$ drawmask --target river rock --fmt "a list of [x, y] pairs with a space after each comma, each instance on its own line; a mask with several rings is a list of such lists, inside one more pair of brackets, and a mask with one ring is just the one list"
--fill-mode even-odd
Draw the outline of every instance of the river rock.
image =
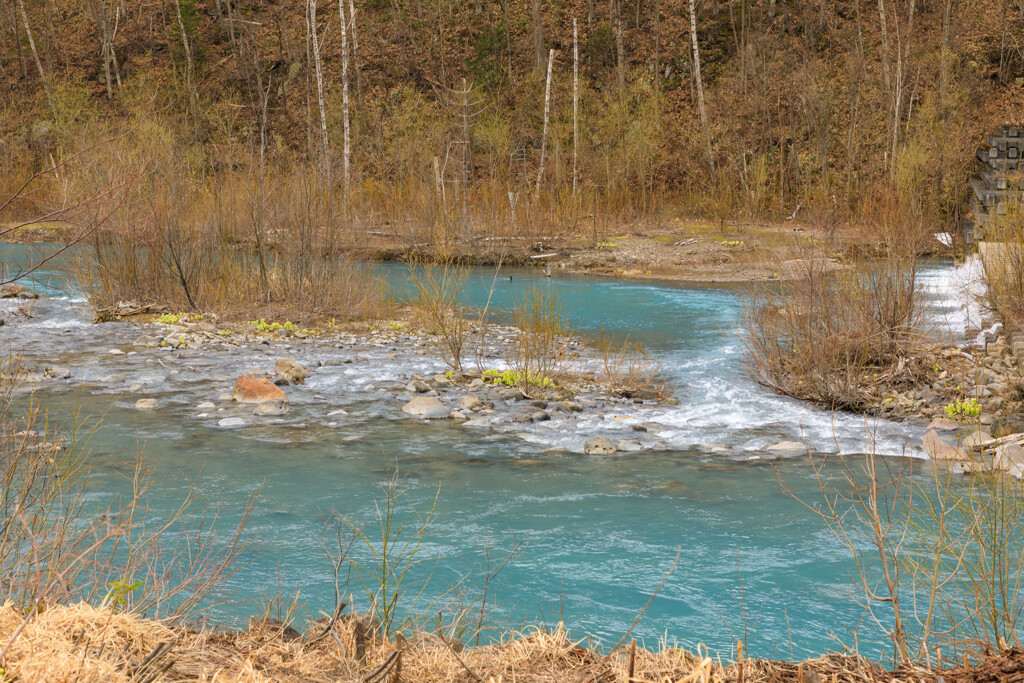
[[212, 402], [202, 402], [196, 406], [196, 410], [212, 410], [216, 409], [216, 404]]
[[479, 398], [475, 396], [464, 396], [459, 399], [460, 407], [465, 410], [475, 410], [479, 408], [481, 404], [481, 402]]
[[251, 404], [272, 401], [287, 401], [287, 397], [281, 389], [265, 378], [258, 378], [250, 373], [240, 376], [236, 381], [232, 393], [233, 399], [240, 403], [247, 403]]
[[286, 401], [277, 400], [275, 401], [266, 401], [258, 404], [253, 413], [256, 416], [280, 416], [288, 413], [290, 408]]
[[960, 425], [957, 421], [947, 418], [936, 418], [927, 425], [926, 430], [934, 430], [940, 432], [950, 432], [959, 430]]
[[242, 418], [234, 417], [230, 417], [228, 418], [224, 418], [218, 421], [218, 426], [225, 428], [234, 428], [241, 427], [245, 426], [245, 422]]
[[438, 398], [429, 396], [418, 396], [413, 398], [402, 407], [402, 411], [408, 414], [426, 419], [439, 419], [448, 418], [452, 411], [442, 403]]
[[784, 441], [766, 446], [762, 450], [766, 451], [775, 455], [790, 456], [804, 454], [809, 451], [805, 443], [793, 441]]
[[457, 411], [452, 411], [449, 417], [457, 422], [464, 422], [470, 420], [470, 415], [465, 412]]
[[1012, 476], [1020, 478], [1024, 475], [1024, 448], [1017, 444], [1007, 444], [996, 449], [995, 456], [993, 460], [993, 467], [1005, 471]]
[[934, 460], [951, 460], [964, 461], [969, 460], [965, 452], [955, 446], [949, 444], [944, 441], [935, 430], [928, 430], [922, 439], [922, 446], [926, 453]]
[[994, 440], [995, 439], [981, 430], [977, 430], [968, 435], [967, 437], [962, 440], [961, 445], [966, 448], [978, 450]]
[[516, 414], [513, 418], [513, 422], [521, 424], [526, 423], [532, 422], [532, 414], [528, 412], [523, 412]]
[[549, 421], [551, 417], [548, 413], [543, 410], [539, 410], [531, 413], [531, 419], [534, 423], [539, 422]]
[[125, 355], [125, 352], [120, 349], [114, 348], [109, 350], [108, 349], [108, 354], [117, 356], [124, 355]]
[[308, 370], [295, 361], [289, 358], [279, 358], [275, 364], [275, 372], [278, 376], [289, 384], [297, 385], [304, 383], [307, 378], [311, 376]]
[[587, 441], [584, 446], [584, 452], [589, 455], [613, 455], [617, 450], [616, 446], [608, 439], [604, 437], [595, 437]]
[[112, 374], [99, 378], [98, 382], [114, 384], [123, 383], [126, 381], [125, 376], [118, 374]]
[[990, 430], [991, 434], [996, 437], [1020, 433], [1024, 432], [1024, 415], [1018, 414], [1011, 414], [995, 419]]
[[129, 392], [136, 393], [143, 390], [144, 387], [141, 384], [135, 383], [129, 387]]
[[473, 428], [486, 428], [491, 426], [491, 418], [488, 416], [477, 416], [463, 423], [462, 427]]
[[344, 416], [349, 414], [348, 412], [342, 409], [335, 409], [337, 410], [330, 411], [327, 415], [328, 417], [337, 416]]
[[71, 371], [69, 368], [62, 366], [52, 366], [46, 368], [44, 374], [48, 377], [56, 379], [67, 379], [71, 377]]
[[137, 410], [143, 410], [147, 411], [152, 410], [156, 410], [159, 406], [157, 399], [147, 398], [137, 400], [134, 406]]
[[406, 387], [406, 391], [412, 394], [424, 394], [431, 391], [431, 387], [425, 382], [421, 380], [411, 380]]
[[21, 285], [13, 283], [9, 283], [0, 287], [0, 299], [17, 298], [18, 296], [26, 291], [25, 287]]
[[618, 451], [627, 452], [636, 452], [644, 450], [642, 444], [634, 440], [623, 439], [618, 442], [616, 446]]

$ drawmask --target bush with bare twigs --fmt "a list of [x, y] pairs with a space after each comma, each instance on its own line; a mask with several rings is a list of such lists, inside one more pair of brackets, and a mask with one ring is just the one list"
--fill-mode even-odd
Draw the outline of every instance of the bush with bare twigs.
[[614, 342], [602, 331], [596, 345], [600, 366], [599, 378], [609, 393], [629, 398], [663, 399], [671, 397], [673, 390], [671, 383], [663, 377], [661, 365], [642, 345], [631, 342], [628, 338], [619, 345]]
[[423, 323], [433, 338], [433, 346], [447, 366], [456, 371], [462, 370], [462, 359], [467, 339], [473, 326], [460, 302], [463, 288], [470, 269], [449, 259], [442, 259], [439, 263], [421, 264], [411, 263], [409, 267], [410, 280], [416, 294], [415, 303]]
[[563, 314], [561, 301], [553, 294], [538, 287], [531, 287], [513, 303], [513, 321], [519, 332], [508, 352], [508, 362], [518, 387], [528, 394], [543, 393], [554, 388], [557, 381], [567, 370], [570, 359], [567, 343], [571, 333]]
[[899, 202], [879, 200], [876, 228], [881, 255], [837, 265], [817, 250], [789, 263], [788, 279], [768, 286], [752, 296], [746, 309], [745, 328], [746, 358], [752, 374], [758, 382], [786, 395], [814, 400], [835, 408], [864, 410], [873, 404], [873, 388], [879, 386], [901, 385], [915, 381], [919, 373], [912, 351], [921, 343], [924, 331], [918, 279], [918, 259], [923, 245], [924, 225], [912, 209]]

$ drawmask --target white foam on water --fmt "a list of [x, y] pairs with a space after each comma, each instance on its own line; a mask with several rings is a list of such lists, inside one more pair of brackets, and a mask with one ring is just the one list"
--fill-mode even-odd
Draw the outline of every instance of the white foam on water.
[[969, 340], [976, 345], [982, 339], [977, 333], [983, 325], [981, 300], [987, 290], [982, 262], [975, 254], [962, 263], [949, 267], [927, 268], [918, 275], [922, 290], [927, 298], [926, 313], [932, 321], [938, 333], [958, 342]]

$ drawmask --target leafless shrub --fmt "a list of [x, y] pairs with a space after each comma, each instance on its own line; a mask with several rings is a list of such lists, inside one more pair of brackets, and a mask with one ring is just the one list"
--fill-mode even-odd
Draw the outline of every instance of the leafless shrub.
[[469, 271], [468, 267], [457, 263], [450, 259], [443, 259], [438, 263], [418, 264], [414, 262], [409, 264], [410, 279], [416, 294], [416, 306], [428, 331], [433, 337], [434, 348], [448, 367], [458, 371], [462, 369], [462, 357], [472, 324], [460, 302], [463, 287]]
[[663, 377], [661, 364], [644, 349], [642, 345], [631, 342], [628, 338], [619, 345], [614, 342], [602, 332], [596, 344], [596, 348], [601, 365], [600, 379], [610, 393], [629, 398], [669, 398], [673, 393], [672, 385]]
[[558, 378], [565, 373], [570, 359], [567, 346], [570, 331], [563, 317], [562, 305], [555, 295], [538, 287], [531, 287], [513, 303], [513, 319], [519, 333], [509, 350], [508, 363], [514, 373], [517, 385], [527, 394], [541, 393], [553, 387]]

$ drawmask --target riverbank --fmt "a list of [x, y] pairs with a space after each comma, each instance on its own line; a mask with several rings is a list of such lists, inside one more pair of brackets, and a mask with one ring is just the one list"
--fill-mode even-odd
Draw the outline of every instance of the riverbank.
[[592, 648], [587, 641], [558, 628], [505, 634], [493, 645], [469, 647], [449, 635], [421, 632], [393, 640], [374, 636], [362, 620], [345, 615], [335, 621], [324, 619], [308, 625], [281, 622], [275, 619], [253, 619], [247, 629], [239, 631], [192, 630], [84, 604], [52, 607], [31, 619], [19, 634], [24, 618], [9, 606], [0, 608], [0, 640], [12, 642], [3, 662], [5, 675], [16, 681], [76, 681], [80, 683], [145, 683], [209, 681], [220, 683], [319, 683], [329, 681], [404, 681], [408, 683], [432, 683], [442, 681], [561, 681], [612, 682], [659, 681], [776, 683], [822, 681], [881, 683], [911, 680], [921, 683], [1015, 680], [1024, 674], [1024, 653], [1019, 648], [991, 654], [980, 662], [946, 668], [901, 667], [892, 671], [870, 660], [848, 655], [826, 655], [801, 661], [745, 659], [741, 652], [734, 662], [701, 648], [694, 652], [668, 645], [653, 650], [626, 645], [611, 652]]

